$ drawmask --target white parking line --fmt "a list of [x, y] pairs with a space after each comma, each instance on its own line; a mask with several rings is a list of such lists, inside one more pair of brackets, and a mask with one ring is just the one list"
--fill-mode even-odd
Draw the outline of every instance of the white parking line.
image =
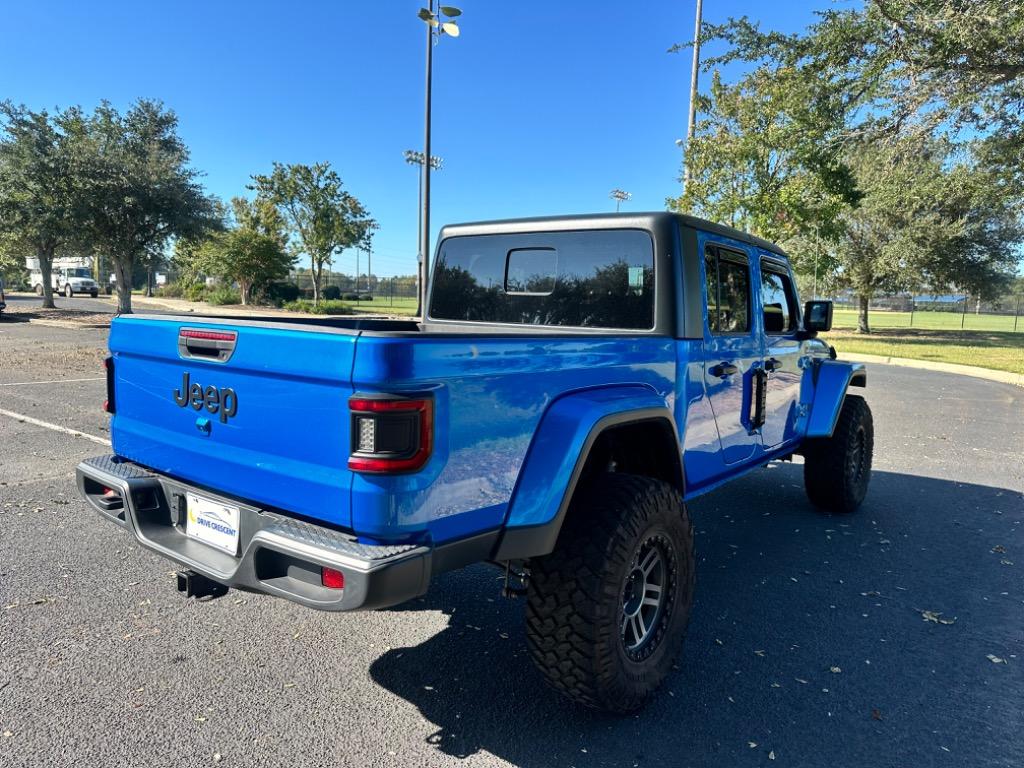
[[104, 446], [112, 446], [109, 440], [59, 425], [39, 420], [29, 416], [9, 411], [4, 409], [0, 409], [0, 415], [6, 416], [15, 419], [19, 421], [77, 437], [83, 438]]
[[81, 382], [102, 381], [106, 377], [93, 377], [89, 378], [66, 379], [56, 380], [31, 381], [8, 383], [0, 383], [0, 387], [21, 386], [33, 384], [44, 384], [67, 383]]

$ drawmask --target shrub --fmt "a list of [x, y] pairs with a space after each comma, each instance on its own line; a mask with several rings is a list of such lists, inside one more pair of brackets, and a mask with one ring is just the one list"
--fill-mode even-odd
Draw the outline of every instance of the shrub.
[[233, 305], [241, 303], [241, 296], [238, 290], [225, 286], [221, 286], [209, 292], [206, 299], [207, 302], [214, 305]]
[[359, 301], [359, 295], [355, 293], [347, 293], [342, 296], [343, 299], [347, 301]]
[[342, 292], [339, 286], [333, 285], [328, 285], [323, 292], [323, 298], [327, 300], [340, 300], [342, 297]]
[[350, 314], [350, 309], [347, 304], [341, 301], [322, 301], [318, 307], [311, 301], [302, 299], [284, 303], [283, 309], [290, 311], [324, 315], [341, 314]]
[[373, 301], [373, 296], [370, 294], [363, 294], [358, 297], [360, 301]]
[[185, 295], [186, 288], [187, 287], [178, 282], [170, 282], [162, 286], [157, 287], [154, 294], [159, 297], [180, 298]]
[[207, 290], [206, 286], [200, 283], [187, 286], [184, 291], [184, 297], [190, 301], [205, 301], [207, 294]]
[[299, 287], [294, 284], [286, 282], [274, 282], [267, 286], [264, 296], [268, 302], [280, 307], [287, 303], [296, 301], [300, 295]]

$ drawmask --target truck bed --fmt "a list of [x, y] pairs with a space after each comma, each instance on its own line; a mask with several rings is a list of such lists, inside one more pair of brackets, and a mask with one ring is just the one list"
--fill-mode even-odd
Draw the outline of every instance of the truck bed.
[[[262, 508], [326, 524], [375, 542], [450, 541], [501, 527], [515, 484], [541, 415], [553, 400], [571, 391], [617, 384], [637, 385], [668, 399], [674, 387], [675, 353], [672, 339], [657, 335], [535, 328], [483, 330], [470, 324], [421, 324], [414, 321], [365, 318], [252, 318], [132, 315], [115, 318], [110, 335], [115, 406], [111, 429], [115, 453], [144, 467]], [[433, 448], [428, 464], [415, 473], [381, 476], [351, 472], [346, 465], [351, 448], [349, 397], [379, 393], [428, 394], [435, 402]], [[234, 336], [230, 357], [220, 361], [198, 346], [191, 352], [182, 345], [183, 333]], [[199, 401], [185, 395], [195, 384], [201, 388]]]

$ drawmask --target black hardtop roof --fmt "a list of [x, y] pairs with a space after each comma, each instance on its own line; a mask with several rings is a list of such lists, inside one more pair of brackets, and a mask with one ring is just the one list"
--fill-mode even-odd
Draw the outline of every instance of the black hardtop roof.
[[522, 233], [537, 231], [558, 231], [619, 228], [632, 228], [651, 229], [669, 220], [682, 223], [693, 228], [731, 238], [779, 255], [786, 257], [786, 252], [773, 243], [740, 230], [686, 214], [662, 211], [653, 212], [605, 213], [534, 217], [461, 223], [443, 226], [439, 239], [454, 236]]

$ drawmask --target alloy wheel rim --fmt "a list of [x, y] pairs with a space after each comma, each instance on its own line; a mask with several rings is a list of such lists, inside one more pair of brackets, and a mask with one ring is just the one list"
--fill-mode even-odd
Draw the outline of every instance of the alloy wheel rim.
[[642, 541], [637, 548], [623, 583], [619, 614], [620, 639], [627, 656], [634, 661], [641, 661], [649, 656], [659, 645], [669, 618], [671, 602], [674, 594], [676, 577], [676, 560], [669, 540], [661, 534], [653, 534]]
[[849, 472], [850, 478], [854, 483], [858, 483], [862, 478], [864, 473], [865, 455], [865, 446], [866, 438], [863, 430], [858, 430], [856, 434], [853, 447], [850, 453]]

